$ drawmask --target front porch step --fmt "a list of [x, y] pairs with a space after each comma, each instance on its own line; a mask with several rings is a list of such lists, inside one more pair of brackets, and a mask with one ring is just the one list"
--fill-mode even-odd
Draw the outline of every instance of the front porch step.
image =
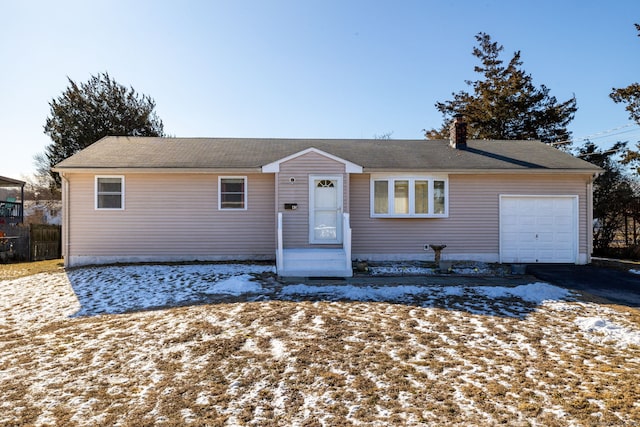
[[278, 271], [278, 275], [285, 277], [352, 277], [353, 273], [350, 260], [347, 265], [346, 254], [343, 249], [285, 249], [283, 252], [283, 266], [282, 271]]

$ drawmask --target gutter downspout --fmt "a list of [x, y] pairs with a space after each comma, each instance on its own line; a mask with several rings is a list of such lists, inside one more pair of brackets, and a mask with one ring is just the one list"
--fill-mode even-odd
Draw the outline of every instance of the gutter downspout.
[[24, 213], [25, 205], [24, 192], [24, 188], [25, 184], [23, 183], [21, 187], [21, 193], [20, 200], [22, 205], [20, 215], [20, 224], [24, 224]]
[[590, 264], [593, 250], [593, 183], [595, 179], [599, 174], [592, 174], [587, 183], [587, 249], [587, 258], [586, 260], [587, 264]]
[[69, 181], [64, 172], [59, 172], [62, 179], [62, 203], [63, 207], [62, 212], [62, 255], [64, 259], [64, 264], [65, 268], [70, 266], [69, 252], [70, 216]]
[[275, 253], [276, 261], [276, 274], [280, 274], [283, 269], [283, 263], [282, 256], [283, 254], [281, 245], [283, 245], [283, 242], [281, 232], [282, 220], [281, 215], [279, 212], [279, 172], [274, 172], [274, 189], [275, 195], [274, 200], [275, 204], [274, 208], [275, 214], [275, 236], [276, 249]]

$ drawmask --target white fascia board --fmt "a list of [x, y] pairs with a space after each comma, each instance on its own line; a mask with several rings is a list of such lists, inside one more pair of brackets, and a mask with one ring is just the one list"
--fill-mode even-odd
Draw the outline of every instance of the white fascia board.
[[144, 173], [182, 174], [238, 174], [250, 174], [262, 172], [261, 168], [169, 168], [156, 167], [152, 168], [53, 168], [52, 170], [61, 174], [80, 173], [103, 174], [121, 174]]
[[458, 175], [508, 174], [528, 174], [533, 175], [556, 174], [588, 174], [590, 175], [599, 174], [598, 171], [587, 169], [409, 169], [403, 170], [395, 168], [394, 169], [378, 168], [365, 168], [364, 173], [384, 175], [385, 174], [432, 174], [449, 175], [453, 174]]

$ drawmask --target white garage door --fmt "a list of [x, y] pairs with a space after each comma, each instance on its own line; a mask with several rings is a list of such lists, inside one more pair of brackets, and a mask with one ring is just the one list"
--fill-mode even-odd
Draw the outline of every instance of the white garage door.
[[508, 196], [502, 195], [500, 199], [500, 252], [501, 262], [514, 263], [576, 263], [577, 251], [577, 196]]

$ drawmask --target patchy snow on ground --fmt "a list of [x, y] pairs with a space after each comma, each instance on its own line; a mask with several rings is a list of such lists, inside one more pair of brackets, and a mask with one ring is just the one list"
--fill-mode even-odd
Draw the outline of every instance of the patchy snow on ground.
[[640, 417], [640, 315], [637, 309], [592, 303], [562, 288], [539, 282], [515, 286], [460, 285], [452, 275], [450, 285], [404, 284], [391, 280], [385, 285], [279, 283], [271, 265], [235, 264], [149, 265], [84, 268], [0, 281], [0, 425], [279, 425], [633, 425]]
[[[368, 273], [373, 276], [396, 276], [400, 275], [415, 276], [434, 275], [444, 273], [438, 268], [422, 266], [420, 262], [415, 262], [411, 263], [402, 263], [398, 264], [388, 263], [382, 263], [379, 265], [372, 265], [368, 267]], [[477, 263], [451, 262], [451, 267], [445, 273], [464, 275], [488, 275], [496, 273], [496, 269], [485, 263]]]
[[629, 272], [633, 274], [639, 274], [640, 276], [640, 269], [630, 269]]
[[199, 265], [144, 265], [84, 268], [72, 270], [68, 273], [68, 278], [75, 293], [81, 304], [81, 309], [75, 314], [79, 316], [112, 313], [119, 313], [135, 310], [188, 304], [206, 301], [206, 296], [221, 294], [230, 295], [240, 295], [244, 293], [258, 292], [262, 290], [260, 284], [251, 280], [251, 274], [258, 274], [275, 271], [273, 265], [234, 264]]
[[398, 275], [423, 275], [436, 274], [436, 268], [413, 266], [369, 266], [368, 269], [368, 273], [373, 276]]
[[547, 300], [561, 300], [571, 298], [568, 290], [544, 283], [533, 283], [526, 285], [522, 285], [514, 287], [496, 286], [391, 286], [380, 286], [376, 287], [368, 286], [341, 285], [315, 286], [301, 284], [284, 286], [279, 294], [282, 297], [307, 295], [323, 295], [330, 299], [343, 299], [359, 301], [401, 301], [418, 296], [436, 298], [451, 296], [459, 296], [477, 294], [491, 299], [500, 298], [508, 298], [515, 297], [527, 302], [539, 304]]
[[279, 294], [282, 297], [309, 296], [324, 296], [328, 299], [335, 300], [339, 300], [343, 299], [355, 301], [396, 301], [404, 299], [410, 296], [429, 294], [434, 290], [425, 287], [413, 286], [386, 286], [378, 287], [366, 286], [344, 285], [313, 286], [302, 284], [296, 285], [288, 285], [283, 287]]
[[613, 316], [609, 312], [609, 318], [597, 317], [579, 317], [575, 319], [575, 323], [589, 340], [594, 342], [611, 345], [618, 347], [626, 347], [631, 345], [640, 347], [640, 331], [636, 329], [632, 329], [624, 326], [614, 321], [610, 320]]
[[241, 274], [241, 275], [232, 277], [218, 281], [217, 283], [210, 288], [211, 294], [225, 294], [236, 295], [236, 296], [244, 294], [259, 293], [263, 290], [262, 286], [255, 279], [255, 277], [248, 274]]
[[545, 283], [538, 282], [526, 285], [521, 285], [514, 287], [496, 287], [488, 286], [475, 288], [473, 292], [483, 295], [488, 298], [496, 298], [515, 297], [533, 303], [540, 304], [548, 300], [565, 300], [572, 294], [567, 289], [561, 288]]
[[[14, 298], [29, 295], [30, 300], [23, 303], [36, 305], [45, 309], [45, 313], [35, 315], [43, 320], [70, 316], [88, 316], [100, 314], [112, 314], [200, 303], [213, 302], [225, 296], [243, 296], [248, 300], [284, 299], [297, 300], [308, 297], [331, 300], [412, 302], [418, 299], [423, 300], [476, 295], [491, 299], [502, 298], [518, 298], [526, 302], [539, 304], [547, 300], [569, 299], [569, 291], [544, 283], [534, 283], [515, 287], [493, 286], [427, 286], [405, 285], [375, 286], [346, 284], [342, 285], [313, 285], [301, 284], [280, 286], [274, 281], [262, 283], [259, 276], [264, 273], [275, 273], [271, 265], [174, 265], [95, 267], [71, 270], [65, 275], [44, 274], [8, 281], [5, 287], [7, 294], [0, 304], [7, 306], [15, 302]], [[59, 289], [68, 282], [73, 293], [47, 292], [47, 287]], [[35, 286], [39, 287], [43, 292], [23, 292]], [[25, 310], [24, 315], [29, 317], [34, 310]], [[37, 319], [24, 319], [26, 324]]]

